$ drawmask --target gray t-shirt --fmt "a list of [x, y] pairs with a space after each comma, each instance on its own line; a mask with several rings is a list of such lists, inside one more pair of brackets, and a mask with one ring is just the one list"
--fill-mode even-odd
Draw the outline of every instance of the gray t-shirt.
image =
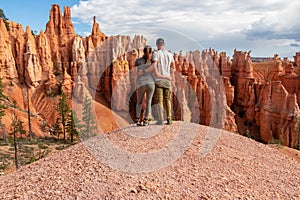
[[[147, 72], [142, 75], [138, 76], [137, 79], [137, 85], [138, 87], [143, 85], [150, 84], [154, 83], [155, 80], [153, 75], [152, 72], [152, 71], [148, 72]], [[142, 58], [137, 59], [135, 65], [137, 68], [138, 66], [138, 70], [144, 70], [148, 68], [148, 67], [152, 65], [150, 64], [146, 64], [146, 60], [144, 57], [140, 57]]]

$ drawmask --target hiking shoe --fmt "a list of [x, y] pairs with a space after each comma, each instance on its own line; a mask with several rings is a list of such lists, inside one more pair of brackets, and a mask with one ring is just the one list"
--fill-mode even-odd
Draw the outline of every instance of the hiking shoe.
[[145, 126], [149, 125], [148, 119], [145, 118], [143, 121], [143, 126]]
[[168, 118], [167, 121], [168, 122], [165, 124], [170, 125], [172, 124], [172, 119]]
[[136, 123], [137, 126], [142, 126], [142, 124], [139, 118], [137, 118], [135, 123]]
[[156, 122], [156, 125], [163, 125], [164, 123], [164, 122], [160, 120]]

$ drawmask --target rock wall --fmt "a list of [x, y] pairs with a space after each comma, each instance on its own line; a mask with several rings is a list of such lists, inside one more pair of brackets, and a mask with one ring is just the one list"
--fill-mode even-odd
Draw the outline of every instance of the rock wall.
[[0, 67], [0, 76], [5, 80], [13, 81], [14, 79], [18, 78], [18, 74], [17, 72], [16, 65], [14, 57], [12, 50], [12, 47], [13, 45], [11, 41], [8, 33], [6, 29], [5, 24], [1, 18], [0, 21]]
[[250, 52], [236, 51], [236, 49], [233, 58], [233, 68], [234, 72], [232, 78], [232, 82], [235, 87], [235, 99], [232, 107], [234, 112], [236, 113], [236, 120], [240, 134], [251, 136], [266, 143], [272, 142], [273, 138], [284, 145], [294, 147], [298, 144], [298, 132], [297, 123], [299, 116], [299, 103], [298, 99], [299, 95], [299, 76], [293, 72], [294, 68], [292, 62], [286, 59], [282, 61], [276, 53], [269, 62], [256, 63], [252, 63], [250, 57]]
[[50, 42], [50, 46], [52, 58], [52, 60], [57, 67], [60, 72], [65, 68], [69, 74], [70, 72], [70, 62], [72, 54], [71, 52], [71, 48], [75, 34], [73, 25], [71, 20], [71, 16], [70, 7], [64, 7], [64, 15], [62, 15], [59, 5], [53, 4], [50, 13], [50, 19], [46, 26], [46, 30], [45, 33], [47, 37]]
[[37, 40], [37, 55], [39, 56], [38, 59], [40, 62], [40, 63], [42, 70], [42, 78], [43, 80], [48, 79], [50, 75], [54, 73], [53, 68], [53, 64], [51, 56], [51, 49], [49, 40], [43, 31], [41, 31], [36, 40]]
[[[236, 124], [234, 120], [234, 114], [231, 110], [230, 107], [232, 103], [233, 93], [233, 88], [228, 79], [228, 77], [220, 75], [225, 71], [228, 76], [228, 72], [231, 67], [229, 62], [227, 64], [227, 58], [225, 53], [220, 54], [211, 49], [209, 51], [205, 50], [201, 52], [199, 51], [194, 51], [188, 52], [184, 57], [181, 53], [174, 55], [175, 59], [176, 73], [175, 80], [173, 86], [173, 96], [179, 98], [179, 102], [182, 102], [182, 90], [184, 90], [187, 105], [191, 113], [191, 121], [194, 122], [236, 132], [237, 130]], [[175, 118], [181, 120], [182, 114], [178, 113], [181, 110], [176, 107], [184, 107], [184, 105], [179, 105], [174, 102]], [[186, 80], [189, 84], [185, 84]], [[223, 58], [220, 58], [222, 54]]]
[[24, 78], [25, 83], [29, 86], [37, 87], [42, 78], [42, 68], [41, 68], [39, 56], [37, 54], [36, 44], [35, 39], [32, 34], [29, 26], [27, 26], [25, 35], [26, 41], [25, 45], [24, 62]]
[[297, 103], [296, 95], [289, 94], [280, 81], [272, 81], [264, 85], [261, 91], [261, 95], [256, 108], [256, 121], [260, 128], [260, 133], [261, 139], [265, 142], [270, 142], [274, 138], [278, 139], [282, 144], [287, 146], [294, 147], [297, 143], [298, 139], [297, 122], [297, 114], [299, 110]]

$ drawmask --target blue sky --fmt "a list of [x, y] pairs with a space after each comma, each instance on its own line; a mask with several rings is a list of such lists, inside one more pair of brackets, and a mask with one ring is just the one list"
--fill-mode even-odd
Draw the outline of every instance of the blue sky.
[[160, 36], [165, 37], [167, 48], [177, 52], [181, 49], [186, 51], [211, 47], [219, 51], [226, 51], [228, 56], [232, 56], [234, 48], [245, 51], [252, 50], [252, 56], [273, 56], [276, 52], [281, 57], [287, 57], [292, 58], [296, 51], [300, 51], [300, 1], [296, 0], [246, 0], [242, 1], [238, 0], [221, 0], [207, 1], [191, 0], [187, 1], [177, 0], [161, 0], [157, 1], [135, 0], [57, 0], [42, 0], [38, 1], [26, 0], [1, 0], [0, 5], [9, 19], [22, 24], [25, 30], [26, 25], [30, 25], [31, 29], [37, 31], [44, 30], [49, 17], [49, 12], [52, 4], [60, 4], [62, 11], [64, 6], [70, 6], [72, 11], [72, 18], [76, 33], [83, 36], [87, 35], [91, 32], [92, 18], [95, 15], [102, 31], [108, 35], [115, 35], [119, 34], [132, 36], [136, 34], [143, 34], [148, 40], [150, 45], [154, 45], [155, 38]]

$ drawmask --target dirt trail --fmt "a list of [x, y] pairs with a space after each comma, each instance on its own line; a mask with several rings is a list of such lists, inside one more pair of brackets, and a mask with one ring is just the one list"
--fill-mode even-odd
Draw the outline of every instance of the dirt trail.
[[[205, 126], [176, 122], [170, 126], [163, 126], [151, 125], [147, 127], [129, 127], [108, 133], [105, 138], [101, 135], [62, 151], [55, 155], [38, 161], [22, 168], [18, 171], [0, 178], [0, 199], [132, 199], [300, 199], [300, 164], [272, 147], [258, 143], [250, 139], [225, 131], [219, 131]], [[143, 169], [151, 172], [139, 171], [139, 166], [129, 162], [134, 161], [136, 153], [142, 155], [157, 156], [159, 163], [148, 163], [150, 159], [141, 156], [144, 162], [141, 167], [149, 166], [151, 167]], [[114, 154], [120, 150], [131, 152], [127, 158], [122, 158], [123, 154]], [[167, 154], [161, 157], [155, 153], [166, 149]], [[102, 157], [111, 159], [104, 164]], [[164, 166], [156, 166], [167, 160]], [[178, 160], [173, 160], [174, 156], [179, 156]], [[136, 163], [143, 163], [138, 158]], [[115, 152], [109, 151], [112, 149], [118, 150]], [[213, 148], [209, 151], [210, 143]], [[99, 144], [111, 144], [105, 146]], [[172, 154], [175, 150], [178, 154]], [[206, 151], [202, 149], [206, 146]]]

